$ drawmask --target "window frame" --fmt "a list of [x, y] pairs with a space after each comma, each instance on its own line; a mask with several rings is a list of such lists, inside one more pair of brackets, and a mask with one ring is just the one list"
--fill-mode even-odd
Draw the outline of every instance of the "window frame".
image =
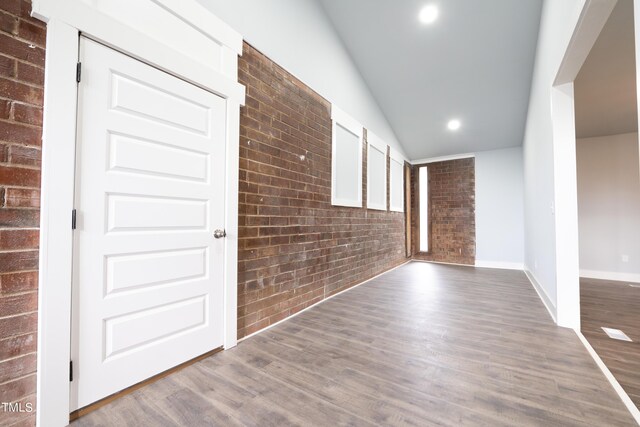
[[[415, 253], [424, 255], [430, 254], [432, 246], [431, 237], [432, 236], [431, 229], [432, 222], [431, 219], [431, 200], [429, 164], [421, 164], [419, 165], [415, 165], [415, 192], [414, 196], [416, 201], [415, 218], [416, 216], [416, 225], [415, 234], [416, 242]], [[426, 168], [427, 190], [427, 250], [425, 251], [421, 249], [421, 229], [422, 223], [421, 216], [421, 202], [420, 179], [420, 171], [422, 168]]]

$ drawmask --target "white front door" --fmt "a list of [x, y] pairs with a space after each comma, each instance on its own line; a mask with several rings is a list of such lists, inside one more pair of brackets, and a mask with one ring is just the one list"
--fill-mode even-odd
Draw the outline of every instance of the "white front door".
[[223, 345], [223, 301], [224, 239], [214, 239], [214, 230], [224, 225], [225, 175], [225, 100], [213, 94], [123, 54], [83, 37], [80, 49], [82, 69], [79, 91], [76, 187], [76, 222], [74, 256], [73, 319], [72, 349], [74, 374], [71, 390], [71, 410], [78, 409], [218, 347]]

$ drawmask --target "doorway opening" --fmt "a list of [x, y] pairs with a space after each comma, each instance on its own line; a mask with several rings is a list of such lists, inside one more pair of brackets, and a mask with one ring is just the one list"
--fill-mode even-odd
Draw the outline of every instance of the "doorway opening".
[[640, 300], [640, 173], [638, 145], [638, 121], [634, 18], [634, 0], [618, 0], [574, 81], [574, 91], [579, 248], [580, 306], [581, 331], [636, 406], [640, 406]]

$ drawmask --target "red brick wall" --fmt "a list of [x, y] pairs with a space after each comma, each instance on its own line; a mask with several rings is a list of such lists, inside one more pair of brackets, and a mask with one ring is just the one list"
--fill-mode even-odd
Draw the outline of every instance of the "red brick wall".
[[[35, 403], [35, 387], [37, 299], [37, 280], [38, 258], [41, 138], [45, 45], [45, 24], [29, 17], [30, 2], [22, 0], [1, 0], [0, 5], [0, 402], [10, 402]], [[0, 408], [0, 425], [9, 425], [15, 422], [27, 425], [34, 423], [34, 414], [7, 413]]]
[[331, 104], [245, 42], [243, 55], [239, 61], [239, 81], [247, 87], [247, 100], [241, 114], [239, 221], [239, 242], [238, 335], [243, 337], [291, 315], [327, 297], [397, 265], [405, 261], [404, 240], [404, 214], [363, 209], [331, 207]]
[[419, 253], [418, 248], [418, 233], [417, 229], [418, 213], [417, 181], [418, 167], [414, 167], [412, 173], [412, 217], [414, 258], [423, 260], [475, 265], [475, 163], [473, 158], [468, 158], [428, 164], [430, 227], [429, 253]]
[[[356, 208], [331, 207], [331, 104], [246, 43], [239, 64], [239, 80], [247, 86], [247, 103], [241, 114], [239, 221], [239, 337], [252, 333], [405, 261], [404, 234], [404, 214]], [[45, 24], [29, 17], [30, 3], [26, 0], [3, 0], [0, 4], [0, 402], [35, 402], [35, 362], [36, 358], [38, 238], [42, 110], [45, 44]], [[431, 165], [432, 207], [435, 216], [432, 260], [472, 263], [475, 252], [473, 192], [473, 159]], [[34, 424], [34, 414], [9, 414], [0, 410], [0, 425]], [[363, 148], [363, 201], [366, 201], [366, 144]], [[457, 246], [464, 248], [462, 257], [454, 253]], [[455, 237], [438, 238], [446, 232]]]

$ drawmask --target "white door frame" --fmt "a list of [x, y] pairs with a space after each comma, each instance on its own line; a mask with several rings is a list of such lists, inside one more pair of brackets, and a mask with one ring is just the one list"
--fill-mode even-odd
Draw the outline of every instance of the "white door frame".
[[556, 253], [556, 282], [557, 286], [556, 305], [556, 320], [558, 325], [580, 330], [579, 247], [578, 228], [575, 119], [573, 83], [615, 5], [618, 0], [586, 0], [583, 7], [577, 10], [577, 21], [552, 87], [551, 106], [553, 135], [554, 181], [555, 239]]
[[[225, 307], [224, 348], [230, 348], [237, 345], [237, 237], [240, 106], [244, 104], [245, 90], [237, 81], [237, 55], [242, 54], [242, 37], [194, 0], [110, 0], [86, 2], [82, 0], [33, 0], [33, 16], [47, 22], [47, 40], [45, 73], [41, 203], [37, 375], [37, 426], [62, 426], [68, 424], [70, 383], [69, 372], [71, 329], [72, 245], [71, 214], [74, 202], [77, 84], [75, 77], [80, 33], [216, 94], [227, 100], [226, 137], [226, 164], [227, 184], [225, 198], [225, 226], [227, 233], [225, 249], [224, 303]], [[184, 49], [179, 44], [184, 38]]]
[[[636, 421], [640, 424], [640, 412], [624, 390], [582, 334], [580, 328], [579, 240], [578, 226], [576, 152], [574, 93], [574, 81], [618, 0], [586, 0], [578, 18], [576, 26], [560, 66], [552, 88], [552, 115], [554, 162], [556, 241], [557, 318], [558, 325], [572, 327]], [[640, 40], [640, 0], [634, 0], [636, 52], [640, 52], [639, 44]], [[640, 57], [636, 55], [637, 77], [640, 77]]]

